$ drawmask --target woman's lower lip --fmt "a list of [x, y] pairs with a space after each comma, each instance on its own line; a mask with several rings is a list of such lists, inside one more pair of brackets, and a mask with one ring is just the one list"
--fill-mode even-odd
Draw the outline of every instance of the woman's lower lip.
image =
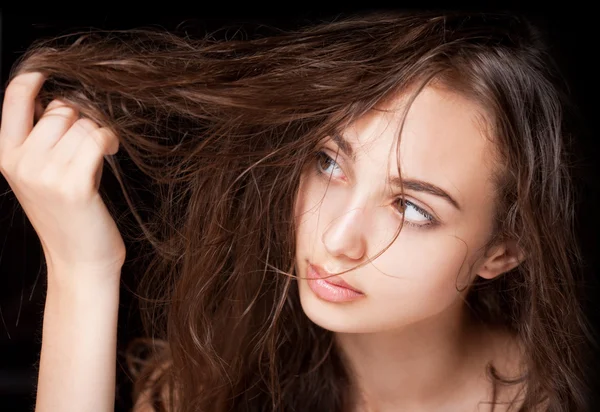
[[320, 278], [318, 274], [308, 264], [307, 275], [308, 273], [307, 280], [308, 284], [311, 289], [319, 298], [331, 302], [347, 302], [352, 301], [364, 296], [365, 295], [350, 289], [329, 283], [324, 279]]

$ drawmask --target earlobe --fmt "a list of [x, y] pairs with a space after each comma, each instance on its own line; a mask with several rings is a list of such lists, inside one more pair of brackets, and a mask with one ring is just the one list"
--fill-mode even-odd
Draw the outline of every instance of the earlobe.
[[519, 248], [517, 246], [515, 241], [510, 241], [496, 247], [491, 256], [488, 257], [478, 272], [478, 275], [487, 279], [492, 279], [515, 268], [525, 260], [525, 253]]

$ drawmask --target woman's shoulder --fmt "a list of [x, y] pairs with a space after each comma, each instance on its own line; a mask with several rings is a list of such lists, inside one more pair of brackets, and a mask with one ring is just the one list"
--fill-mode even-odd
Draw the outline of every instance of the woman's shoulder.
[[526, 386], [525, 380], [512, 384], [507, 385], [499, 382], [494, 382], [494, 376], [511, 380], [516, 380], [523, 376], [525, 358], [522, 346], [516, 337], [504, 330], [497, 328], [492, 328], [487, 325], [477, 325], [467, 347], [468, 377], [465, 381], [463, 404], [456, 410], [508, 412], [518, 411], [522, 403], [525, 394]]
[[525, 375], [527, 371], [527, 355], [523, 344], [519, 337], [514, 333], [505, 329], [498, 328], [492, 331], [491, 336], [492, 342], [490, 346], [491, 350], [490, 359], [495, 367], [502, 375], [508, 378], [516, 378]]
[[[502, 328], [495, 328], [488, 334], [489, 352], [486, 358], [485, 373], [485, 378], [488, 385], [488, 396], [491, 401], [495, 396], [496, 404], [494, 411], [512, 412], [520, 410], [527, 392], [527, 372], [528, 368], [527, 355], [524, 345], [517, 334]], [[515, 382], [509, 384], [494, 381], [491, 366], [495, 374], [499, 378]], [[547, 404], [542, 402], [533, 412], [547, 411]]]
[[143, 382], [143, 386], [136, 397], [132, 412], [158, 412], [155, 408], [155, 403], [157, 401], [164, 405], [169, 405], [170, 401], [170, 396], [167, 384], [163, 385], [159, 388], [155, 387], [160, 377], [166, 372], [170, 365], [170, 362], [163, 362], [154, 368], [147, 379]]

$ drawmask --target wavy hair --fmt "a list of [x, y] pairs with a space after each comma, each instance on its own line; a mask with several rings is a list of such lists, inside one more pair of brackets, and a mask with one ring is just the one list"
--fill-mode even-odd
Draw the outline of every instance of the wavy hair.
[[529, 411], [544, 403], [550, 411], [584, 411], [588, 395], [585, 378], [589, 332], [579, 299], [582, 259], [574, 233], [575, 183], [571, 172], [573, 139], [564, 122], [565, 97], [550, 57], [538, 32], [525, 19], [508, 14], [384, 12], [348, 16], [252, 39], [216, 39], [211, 34], [198, 38], [152, 29], [79, 33], [37, 42], [25, 54], [11, 74], [40, 70], [49, 77], [39, 97], [45, 103], [57, 97], [78, 106], [81, 113], [118, 134], [123, 154], [153, 183], [146, 189], [156, 195], [156, 207], [145, 220], [129, 194], [119, 164], [120, 154], [107, 158], [142, 232], [134, 241], [142, 241], [151, 255], [140, 284], [146, 336], [152, 355], [135, 362], [138, 345], [131, 345], [130, 364], [136, 371], [135, 398], [146, 388], [153, 394], [165, 393], [154, 406], [157, 411], [349, 411], [350, 376], [333, 342], [333, 334], [310, 322], [300, 307], [294, 272], [295, 250], [294, 204], [303, 168], [314, 160], [318, 144], [371, 110], [382, 100], [433, 80], [481, 104], [488, 112], [498, 160], [496, 229], [490, 243], [515, 238], [527, 257], [521, 265], [492, 281], [476, 278], [466, 300], [476, 315], [488, 322], [504, 325], [520, 339], [526, 354], [526, 375], [502, 378], [491, 365], [489, 371], [497, 383], [527, 382], [519, 410]]

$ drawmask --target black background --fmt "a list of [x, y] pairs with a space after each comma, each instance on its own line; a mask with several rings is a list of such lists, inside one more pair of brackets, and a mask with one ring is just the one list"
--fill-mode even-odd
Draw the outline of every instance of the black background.
[[[3, 195], [9, 189], [4, 179], [0, 176], [0, 411], [33, 411], [34, 404], [36, 373], [35, 365], [39, 356], [45, 280], [41, 273], [41, 251], [37, 237], [19, 208], [15, 206], [14, 194]], [[598, 146], [593, 122], [596, 116], [597, 82], [598, 24], [591, 10], [570, 5], [562, 8], [529, 10], [525, 13], [547, 31], [554, 55], [571, 88], [572, 97], [581, 114], [578, 124], [588, 170], [588, 182], [585, 188], [585, 199], [578, 216], [580, 235], [589, 267], [590, 291], [588, 312], [593, 322], [598, 325], [596, 299], [600, 296], [594, 274], [597, 267], [598, 196], [600, 192], [596, 179], [598, 175]], [[150, 25], [159, 25], [169, 30], [184, 26], [191, 34], [214, 30], [230, 24], [246, 24], [250, 31], [259, 23], [284, 28], [354, 10], [340, 9], [327, 11], [291, 10], [282, 11], [266, 10], [248, 12], [233, 7], [229, 10], [188, 12], [184, 11], [147, 10], [127, 13], [121, 10], [99, 12], [96, 5], [90, 7], [91, 12], [78, 11], [70, 14], [63, 11], [21, 13], [2, 11], [1, 78], [5, 87], [11, 66], [24, 50], [36, 39], [91, 27], [106, 29], [124, 29]], [[121, 296], [119, 320], [119, 352], [126, 342], [139, 333], [139, 322], [129, 289], [136, 286], [126, 265], [123, 271], [124, 286]], [[129, 399], [130, 384], [120, 364], [118, 368], [118, 387], [116, 411], [127, 410], [131, 407]], [[109, 176], [104, 176], [103, 183], [109, 191], [119, 189]]]

